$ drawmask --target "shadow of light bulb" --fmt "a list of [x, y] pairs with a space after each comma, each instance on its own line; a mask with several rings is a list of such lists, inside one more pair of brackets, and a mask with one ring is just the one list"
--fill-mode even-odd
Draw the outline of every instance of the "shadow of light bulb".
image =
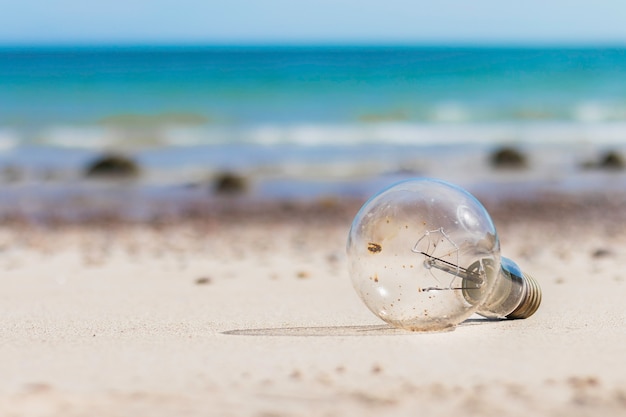
[[398, 183], [381, 191], [364, 204], [354, 219], [348, 238], [347, 249], [351, 279], [357, 293], [371, 311], [385, 321], [397, 327], [415, 331], [432, 331], [450, 329], [476, 312], [490, 318], [527, 318], [536, 311], [541, 301], [541, 292], [536, 281], [521, 272], [515, 263], [500, 256], [499, 241], [495, 227], [487, 211], [471, 194], [456, 186], [435, 179], [413, 179]]

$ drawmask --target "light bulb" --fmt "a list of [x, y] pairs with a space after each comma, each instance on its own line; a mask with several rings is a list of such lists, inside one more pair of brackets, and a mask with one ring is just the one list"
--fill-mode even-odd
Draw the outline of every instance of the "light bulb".
[[434, 179], [419, 178], [400, 182], [381, 191], [366, 202], [355, 217], [348, 237], [347, 250], [351, 279], [357, 293], [371, 311], [385, 321], [397, 327], [415, 331], [433, 331], [453, 328], [474, 313], [490, 318], [527, 318], [536, 311], [541, 301], [541, 289], [532, 277], [523, 273], [513, 261], [500, 256], [499, 239], [494, 225], [486, 210], [478, 200], [466, 191], [454, 185]]

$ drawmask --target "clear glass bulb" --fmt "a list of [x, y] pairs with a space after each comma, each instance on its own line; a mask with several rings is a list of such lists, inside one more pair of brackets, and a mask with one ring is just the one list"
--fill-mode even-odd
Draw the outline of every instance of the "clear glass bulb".
[[366, 202], [355, 217], [348, 238], [347, 249], [351, 279], [355, 289], [368, 308], [383, 320], [395, 326], [415, 331], [434, 331], [452, 328], [475, 313], [491, 318], [527, 318], [536, 311], [541, 301], [541, 291], [535, 280], [520, 271], [519, 267], [507, 258], [501, 258], [498, 235], [489, 214], [479, 201], [466, 191], [454, 185], [434, 179], [419, 178], [401, 182], [383, 190]]

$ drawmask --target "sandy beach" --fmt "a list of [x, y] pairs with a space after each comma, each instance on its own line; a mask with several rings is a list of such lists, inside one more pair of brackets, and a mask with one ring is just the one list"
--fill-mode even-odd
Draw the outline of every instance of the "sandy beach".
[[626, 314], [623, 299], [626, 283], [621, 267], [626, 260], [625, 195], [590, 193], [583, 195], [540, 195], [530, 202], [485, 200], [499, 231], [503, 252], [541, 283], [544, 303], [530, 319], [513, 321], [487, 321], [475, 315], [452, 332], [419, 334], [389, 328], [367, 310], [352, 288], [346, 268], [345, 241], [351, 221], [361, 202], [334, 200], [308, 203], [222, 204], [190, 217], [133, 223], [109, 218], [82, 222], [37, 222], [6, 218], [0, 230], [0, 315], [0, 416], [301, 416], [390, 415], [547, 416], [626, 415], [626, 386], [624, 350]]

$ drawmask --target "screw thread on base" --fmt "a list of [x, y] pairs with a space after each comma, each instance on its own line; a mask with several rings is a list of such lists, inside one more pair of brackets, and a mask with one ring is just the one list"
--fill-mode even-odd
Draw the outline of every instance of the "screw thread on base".
[[507, 318], [514, 319], [524, 319], [529, 317], [535, 313], [541, 304], [542, 296], [541, 288], [536, 280], [531, 276], [525, 273], [522, 273], [523, 277], [523, 281], [526, 288], [526, 292], [523, 299], [515, 310], [506, 316]]

